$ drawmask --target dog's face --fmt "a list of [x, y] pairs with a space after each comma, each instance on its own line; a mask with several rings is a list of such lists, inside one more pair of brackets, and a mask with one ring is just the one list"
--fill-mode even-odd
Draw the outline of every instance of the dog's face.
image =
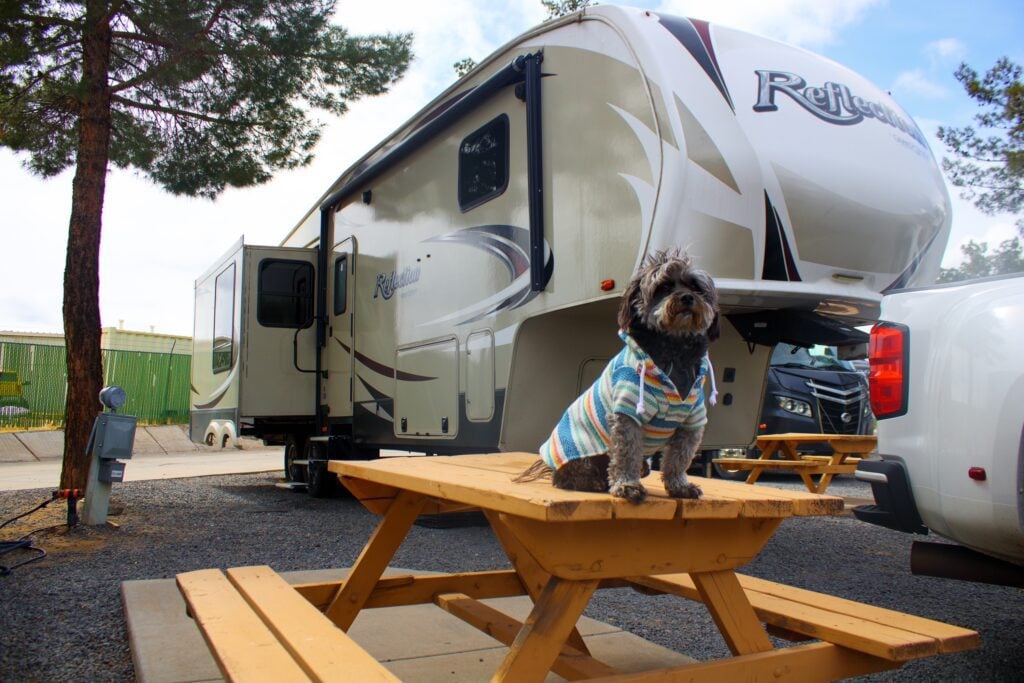
[[706, 335], [709, 341], [719, 337], [719, 321], [717, 291], [711, 278], [707, 273], [692, 266], [690, 257], [681, 252], [665, 250], [651, 255], [630, 282], [624, 294], [618, 320], [620, 328], [627, 331], [643, 328], [672, 336]]

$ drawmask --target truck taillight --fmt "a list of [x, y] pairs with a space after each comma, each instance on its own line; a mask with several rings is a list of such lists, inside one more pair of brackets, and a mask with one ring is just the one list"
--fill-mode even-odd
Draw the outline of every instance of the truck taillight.
[[871, 407], [877, 419], [881, 419], [899, 416], [907, 413], [908, 391], [909, 329], [905, 326], [892, 323], [880, 322], [873, 327], [870, 334], [869, 351], [869, 387]]

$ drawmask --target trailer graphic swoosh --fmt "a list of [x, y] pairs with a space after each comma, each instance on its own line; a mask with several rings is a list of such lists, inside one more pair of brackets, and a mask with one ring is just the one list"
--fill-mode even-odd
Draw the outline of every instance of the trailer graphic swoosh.
[[[498, 292], [465, 308], [423, 324], [449, 323], [457, 325], [478, 321], [502, 310], [518, 308], [532, 301], [538, 293], [531, 288], [530, 275], [530, 230], [516, 226], [501, 224], [491, 224], [456, 230], [429, 239], [425, 242], [440, 242], [460, 244], [484, 251], [498, 259], [508, 272], [510, 284]], [[546, 240], [544, 241], [545, 271], [549, 276], [553, 269], [553, 254]]]
[[[372, 359], [358, 351], [354, 351], [354, 355], [356, 359], [365, 366], [377, 373], [389, 378], [397, 379], [403, 381], [410, 381], [414, 382], [427, 381], [437, 379], [436, 377], [424, 376], [414, 374], [402, 371], [398, 371]], [[347, 352], [352, 354], [353, 350], [348, 346], [336, 338], [334, 340]]]
[[[193, 404], [193, 409], [206, 409], [214, 407], [222, 400], [232, 383], [236, 377], [238, 369], [238, 364], [234, 364], [229, 374], [225, 379], [223, 383], [212, 392], [210, 399], [207, 403], [201, 404]], [[196, 393], [200, 393], [193, 385], [191, 388]]]

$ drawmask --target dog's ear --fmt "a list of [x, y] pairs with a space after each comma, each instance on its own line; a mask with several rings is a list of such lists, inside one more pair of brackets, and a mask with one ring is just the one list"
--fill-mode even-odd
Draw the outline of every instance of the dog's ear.
[[637, 304], [641, 296], [641, 278], [638, 273], [630, 281], [623, 293], [618, 314], [618, 325], [620, 330], [628, 332], [632, 327], [632, 323], [634, 319]]
[[718, 303], [718, 293], [712, 277], [706, 271], [700, 270], [695, 270], [694, 274], [705, 300], [715, 313], [706, 333], [709, 341], [714, 341], [720, 337], [721, 327]]
[[707, 331], [708, 341], [716, 341], [720, 336], [721, 331], [720, 324], [720, 317], [718, 312], [716, 311], [713, 319]]

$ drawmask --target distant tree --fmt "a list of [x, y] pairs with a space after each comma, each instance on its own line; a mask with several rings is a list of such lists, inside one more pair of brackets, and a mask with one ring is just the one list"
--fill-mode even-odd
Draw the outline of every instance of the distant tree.
[[[979, 209], [989, 214], [1004, 212], [1019, 214], [1024, 210], [1024, 87], [1021, 67], [1003, 57], [981, 79], [976, 71], [962, 63], [955, 74], [969, 96], [976, 100], [983, 111], [973, 117], [980, 130], [968, 126], [960, 128], [940, 127], [937, 134], [953, 155], [952, 159], [944, 158], [942, 164], [952, 184], [963, 189], [962, 196], [973, 201]], [[1019, 233], [1024, 237], [1024, 218], [1016, 222]]]
[[955, 282], [996, 275], [1024, 272], [1024, 255], [1019, 237], [1008, 240], [1004, 240], [992, 254], [988, 253], [988, 244], [984, 242], [977, 243], [972, 240], [960, 247], [965, 259], [957, 268], [942, 268], [937, 282]]
[[461, 78], [471, 71], [476, 65], [476, 61], [467, 57], [453, 64], [453, 67], [456, 72], [458, 78]]
[[589, 0], [541, 0], [543, 6], [547, 9], [548, 13], [547, 19], [552, 19], [568, 15], [598, 3], [593, 3]]
[[227, 186], [248, 186], [268, 181], [274, 171], [308, 164], [322, 125], [311, 117], [312, 108], [340, 116], [354, 99], [383, 92], [404, 73], [410, 59], [411, 35], [350, 36], [343, 28], [329, 24], [335, 0], [78, 0], [4, 0], [0, 6], [0, 144], [27, 155], [26, 167], [45, 178], [75, 166], [64, 285], [64, 325], [67, 347], [68, 383], [64, 457], [60, 487], [83, 488], [89, 468], [85, 452], [90, 427], [98, 411], [97, 395], [102, 383], [98, 267], [105, 182], [109, 165], [136, 169], [173, 193], [214, 197]]

